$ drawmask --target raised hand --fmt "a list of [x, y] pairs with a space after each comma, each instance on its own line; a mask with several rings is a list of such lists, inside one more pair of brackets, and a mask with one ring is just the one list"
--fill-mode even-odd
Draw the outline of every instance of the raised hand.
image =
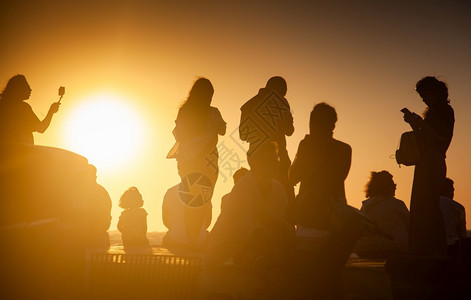
[[49, 113], [56, 113], [58, 111], [61, 104], [60, 102], [53, 102], [55, 103], [51, 104], [49, 111]]

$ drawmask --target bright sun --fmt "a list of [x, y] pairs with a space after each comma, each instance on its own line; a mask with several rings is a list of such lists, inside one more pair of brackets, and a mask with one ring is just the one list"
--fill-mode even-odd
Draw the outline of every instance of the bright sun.
[[65, 132], [68, 148], [73, 151], [84, 156], [93, 164], [98, 168], [111, 169], [115, 169], [128, 163], [137, 155], [143, 144], [144, 127], [137, 113], [128, 106], [125, 101], [118, 96], [110, 94], [100, 94], [88, 98], [77, 107], [72, 115], [69, 119]]

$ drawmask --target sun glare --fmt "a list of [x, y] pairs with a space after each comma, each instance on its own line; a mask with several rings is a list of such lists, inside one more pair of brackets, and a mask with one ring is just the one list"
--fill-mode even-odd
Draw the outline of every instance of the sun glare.
[[118, 96], [110, 94], [102, 94], [89, 97], [76, 108], [69, 119], [65, 132], [67, 145], [70, 150], [86, 157], [90, 163], [95, 165], [96, 167], [109, 170], [118, 168], [132, 161], [142, 147], [143, 142], [144, 128], [138, 114], [122, 99]]

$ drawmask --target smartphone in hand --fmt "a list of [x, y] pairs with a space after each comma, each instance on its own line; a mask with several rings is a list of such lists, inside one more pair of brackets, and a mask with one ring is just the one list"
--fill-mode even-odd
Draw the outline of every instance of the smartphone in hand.
[[401, 113], [402, 112], [405, 114], [412, 114], [412, 112], [406, 108], [401, 109]]

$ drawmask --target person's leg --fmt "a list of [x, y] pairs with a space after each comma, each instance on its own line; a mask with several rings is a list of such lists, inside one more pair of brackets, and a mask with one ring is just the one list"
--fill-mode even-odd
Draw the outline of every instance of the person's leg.
[[421, 162], [415, 169], [413, 186], [410, 209], [410, 223], [409, 246], [409, 251], [414, 254], [435, 255], [446, 255], [446, 235], [442, 216], [439, 205], [440, 190], [441, 182], [445, 179], [446, 169], [445, 161], [439, 157], [435, 157], [433, 153], [426, 153], [422, 158]]

